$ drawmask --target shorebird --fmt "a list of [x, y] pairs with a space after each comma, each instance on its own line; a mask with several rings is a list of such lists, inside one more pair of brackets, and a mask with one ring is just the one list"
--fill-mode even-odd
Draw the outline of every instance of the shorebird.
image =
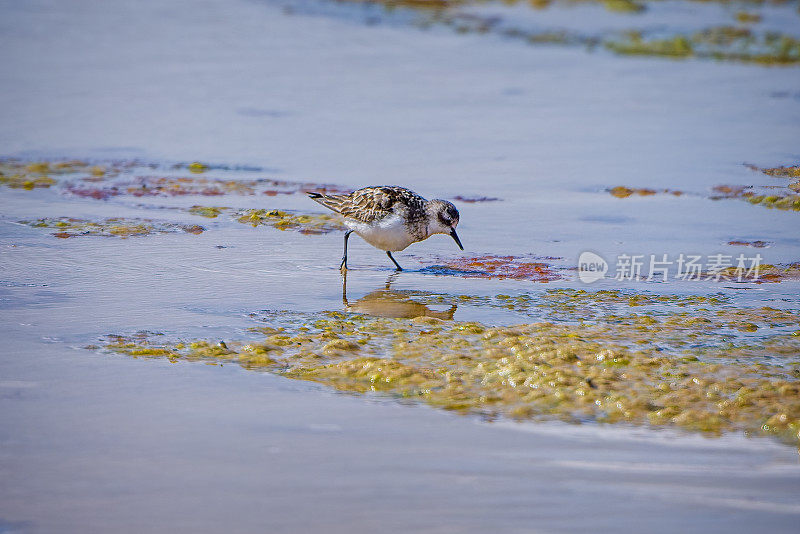
[[372, 186], [357, 190], [349, 194], [331, 195], [312, 192], [307, 193], [310, 198], [344, 217], [344, 222], [348, 230], [344, 235], [344, 252], [340, 269], [347, 271], [347, 245], [349, 236], [354, 232], [374, 247], [384, 250], [399, 272], [403, 269], [392, 256], [392, 251], [402, 251], [413, 243], [424, 240], [435, 234], [446, 234], [451, 236], [462, 250], [464, 250], [456, 231], [459, 220], [459, 212], [453, 204], [441, 199], [427, 200], [410, 190], [399, 186]]

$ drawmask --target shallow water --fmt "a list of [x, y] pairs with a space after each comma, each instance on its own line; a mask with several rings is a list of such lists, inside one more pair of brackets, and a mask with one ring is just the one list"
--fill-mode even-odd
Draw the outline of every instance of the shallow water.
[[[800, 282], [791, 276], [774, 283], [613, 280], [613, 262], [619, 254], [761, 255], [764, 263], [785, 265], [800, 261], [799, 212], [767, 208], [738, 199], [711, 200], [714, 185], [781, 186], [791, 182], [748, 169], [743, 162], [766, 168], [800, 163], [800, 68], [621, 56], [574, 47], [529, 46], [498, 34], [459, 34], [444, 26], [420, 31], [411, 14], [337, 3], [284, 3], [207, 1], [196, 4], [61, 2], [0, 2], [0, 153], [27, 161], [78, 158], [122, 170], [97, 182], [83, 182], [84, 174], [53, 175], [56, 185], [30, 190], [0, 186], [0, 317], [4, 341], [0, 366], [0, 532], [191, 530], [198, 531], [365, 531], [383, 528], [437, 532], [610, 530], [651, 531], [794, 530], [800, 477], [796, 445], [734, 433], [713, 438], [672, 428], [495, 420], [446, 412], [388, 395], [342, 395], [325, 386], [231, 365], [146, 359], [82, 348], [115, 333], [159, 332], [172, 339], [240, 340], [265, 313], [286, 320], [327, 310], [402, 315], [453, 313], [453, 320], [503, 325], [554, 319], [548, 308], [510, 309], [460, 297], [531, 296], [535, 301], [552, 289], [600, 289], [669, 295], [723, 295], [728, 308], [800, 309]], [[211, 219], [186, 211], [195, 205], [321, 213], [303, 194], [253, 194], [140, 196], [124, 189], [143, 176], [246, 182], [259, 179], [354, 188], [382, 183], [407, 185], [428, 197], [498, 197], [493, 202], [458, 202], [463, 253], [445, 236], [436, 236], [395, 256], [407, 270], [395, 275], [385, 255], [352, 238], [346, 304], [342, 298], [340, 233], [311, 234], [239, 223], [231, 210]], [[52, 236], [59, 230], [19, 224], [47, 217], [101, 221], [111, 217], [203, 226], [203, 233], [172, 232], [138, 237]], [[462, 7], [522, 24], [572, 25], [581, 31], [624, 23], [596, 6], [540, 12], [489, 5]], [[504, 255], [553, 267], [557, 281], [457, 275], [454, 259]], [[641, 21], [662, 20], [689, 30], [717, 23], [722, 6], [671, 2], [649, 6]], [[608, 277], [589, 286], [576, 279], [577, 256], [589, 249], [612, 263]], [[764, 7], [764, 24], [789, 33], [791, 5]], [[69, 183], [92, 189], [121, 184], [125, 192], [100, 200], [69, 193]], [[684, 192], [617, 198], [607, 191], [615, 186]], [[736, 333], [757, 342], [799, 326]], [[199, 174], [186, 167], [195, 160], [211, 165]], [[761, 240], [764, 249], [727, 244]], [[800, 354], [779, 359], [790, 369]]]

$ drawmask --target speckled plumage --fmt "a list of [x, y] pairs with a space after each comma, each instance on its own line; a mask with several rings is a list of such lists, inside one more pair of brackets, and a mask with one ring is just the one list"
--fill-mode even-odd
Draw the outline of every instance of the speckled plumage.
[[341, 264], [346, 269], [347, 247], [347, 236], [353, 231], [370, 244], [385, 251], [398, 268], [399, 266], [392, 256], [390, 252], [403, 250], [412, 243], [424, 240], [436, 233], [445, 233], [453, 236], [457, 244], [462, 247], [454, 229], [459, 220], [458, 210], [451, 203], [443, 200], [435, 200], [429, 201], [409, 189], [397, 186], [372, 186], [357, 190], [349, 194], [327, 195], [316, 193], [309, 193], [309, 197], [326, 207], [342, 215], [349, 230], [345, 236], [345, 253]]
[[340, 214], [346, 219], [350, 219], [367, 224], [374, 224], [393, 214], [400, 216], [408, 227], [410, 232], [419, 235], [421, 239], [423, 234], [421, 226], [425, 224], [425, 207], [426, 199], [406, 188], [395, 186], [372, 186], [357, 190], [349, 194], [335, 195], [322, 195], [312, 198], [324, 206]]

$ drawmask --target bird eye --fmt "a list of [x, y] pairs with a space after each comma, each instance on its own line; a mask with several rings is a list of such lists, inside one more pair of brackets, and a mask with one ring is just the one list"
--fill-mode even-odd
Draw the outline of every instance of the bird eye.
[[446, 226], [450, 226], [451, 222], [451, 220], [447, 218], [447, 216], [443, 214], [440, 213], [438, 217], [440, 221], [441, 222]]

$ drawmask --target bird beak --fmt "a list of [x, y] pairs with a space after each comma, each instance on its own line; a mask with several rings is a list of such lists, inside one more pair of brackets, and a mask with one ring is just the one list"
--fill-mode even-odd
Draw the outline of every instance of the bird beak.
[[455, 228], [452, 228], [450, 234], [451, 236], [455, 241], [461, 250], [464, 250], [463, 246], [456, 232]]

